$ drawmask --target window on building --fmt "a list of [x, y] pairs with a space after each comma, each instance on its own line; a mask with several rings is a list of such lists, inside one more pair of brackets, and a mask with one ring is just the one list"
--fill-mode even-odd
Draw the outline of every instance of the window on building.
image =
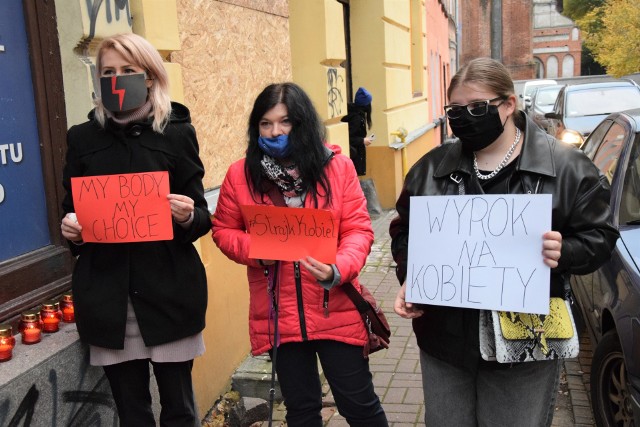
[[544, 64], [540, 58], [536, 57], [534, 57], [535, 69], [535, 77], [538, 78], [544, 78], [545, 76]]
[[558, 61], [557, 57], [552, 55], [547, 59], [547, 63], [546, 72], [547, 78], [554, 78], [558, 77]]
[[566, 55], [563, 57], [562, 66], [562, 77], [573, 77], [574, 75], [574, 59], [572, 55]]

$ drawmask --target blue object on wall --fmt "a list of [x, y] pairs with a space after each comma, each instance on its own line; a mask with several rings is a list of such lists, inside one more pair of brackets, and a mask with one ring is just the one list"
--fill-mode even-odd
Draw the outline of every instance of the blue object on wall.
[[50, 244], [39, 137], [37, 124], [27, 38], [22, 4], [22, 0], [1, 0], [0, 5], [0, 262], [33, 251]]

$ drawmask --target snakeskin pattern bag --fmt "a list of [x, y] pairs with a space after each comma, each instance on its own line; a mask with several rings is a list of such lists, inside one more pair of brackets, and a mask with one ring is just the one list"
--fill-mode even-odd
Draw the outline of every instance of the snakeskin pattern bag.
[[550, 298], [550, 314], [546, 315], [480, 310], [480, 349], [483, 359], [503, 363], [511, 363], [570, 358], [577, 357], [579, 352], [579, 342], [575, 322], [572, 315], [569, 301], [559, 298]]

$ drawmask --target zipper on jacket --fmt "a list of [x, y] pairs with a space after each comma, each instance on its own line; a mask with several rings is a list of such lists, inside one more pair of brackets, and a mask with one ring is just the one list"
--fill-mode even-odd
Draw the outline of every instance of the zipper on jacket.
[[303, 341], [307, 341], [308, 339], [306, 328], [306, 324], [303, 305], [302, 290], [302, 285], [300, 271], [300, 267], [299, 262], [294, 262], [294, 272], [296, 288], [297, 299], [298, 311], [300, 322], [300, 326], [302, 338]]
[[324, 292], [323, 306], [324, 310], [324, 317], [327, 318], [329, 317], [329, 307], [328, 309], [329, 303], [329, 291], [325, 289]]

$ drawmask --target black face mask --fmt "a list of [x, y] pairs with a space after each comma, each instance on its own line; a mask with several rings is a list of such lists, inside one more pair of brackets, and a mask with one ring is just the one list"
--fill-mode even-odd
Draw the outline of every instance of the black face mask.
[[490, 145], [503, 133], [504, 129], [503, 123], [501, 122], [497, 105], [489, 105], [487, 114], [480, 116], [472, 116], [465, 107], [462, 116], [456, 119], [449, 119], [449, 124], [455, 136], [459, 138], [462, 144], [463, 149], [469, 152], [475, 152], [484, 149]]
[[148, 89], [146, 85], [146, 77], [145, 73], [136, 73], [132, 74], [107, 76], [100, 78], [102, 103], [106, 109], [112, 112], [120, 112], [132, 110], [141, 106], [147, 101]]

